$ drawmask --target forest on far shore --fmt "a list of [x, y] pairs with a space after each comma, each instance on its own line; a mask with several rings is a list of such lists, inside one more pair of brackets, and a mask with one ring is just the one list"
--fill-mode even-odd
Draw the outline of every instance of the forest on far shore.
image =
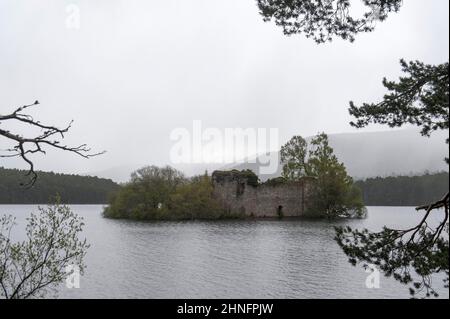
[[449, 189], [449, 172], [440, 172], [431, 174], [427, 173], [419, 176], [402, 176], [382, 177], [370, 178], [363, 180], [355, 181], [355, 184], [362, 190], [363, 200], [366, 206], [418, 206], [437, 201], [442, 198]]
[[[39, 177], [32, 188], [27, 189], [20, 185], [21, 181], [26, 181], [26, 171], [15, 169], [7, 169], [0, 167], [0, 204], [48, 204], [56, 194], [60, 195], [63, 202], [69, 204], [106, 204], [111, 195], [119, 189], [120, 185], [111, 180], [96, 177], [54, 173], [50, 172], [39, 172]], [[355, 183], [362, 191], [365, 206], [417, 206], [438, 200], [449, 190], [449, 172], [441, 172], [440, 173], [426, 174], [419, 176], [398, 176], [370, 178], [363, 180], [356, 180]]]
[[59, 195], [63, 203], [72, 204], [106, 204], [110, 195], [121, 187], [111, 180], [96, 177], [67, 174], [62, 174], [50, 172], [38, 172], [38, 177], [35, 184], [30, 189], [20, 185], [27, 182], [26, 170], [8, 169], [0, 167], [0, 204], [46, 204], [52, 202], [56, 195]]

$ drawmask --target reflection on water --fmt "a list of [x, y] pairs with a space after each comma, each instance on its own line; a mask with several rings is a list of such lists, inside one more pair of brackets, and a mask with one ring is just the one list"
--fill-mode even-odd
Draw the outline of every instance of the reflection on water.
[[[367, 275], [361, 267], [352, 267], [333, 239], [335, 224], [349, 224], [354, 227], [365, 227], [375, 231], [384, 225], [400, 227], [406, 227], [418, 221], [421, 215], [412, 208], [370, 207], [368, 219], [336, 222], [309, 220], [276, 220], [197, 222], [140, 222], [109, 220], [101, 217], [102, 206], [96, 205], [72, 205], [74, 211], [84, 217], [86, 222], [85, 235], [91, 245], [87, 257], [87, 272], [81, 279], [81, 289], [60, 288], [59, 296], [63, 298], [283, 298], [409, 298], [408, 289], [391, 279], [382, 277], [380, 289], [367, 289], [365, 283]], [[16, 216], [19, 224], [14, 233], [16, 239], [23, 238], [23, 228], [26, 217], [35, 210], [35, 206], [21, 205], [0, 205], [0, 214], [8, 213]], [[441, 297], [448, 298], [448, 289], [443, 288], [440, 278], [434, 281], [440, 289]]]

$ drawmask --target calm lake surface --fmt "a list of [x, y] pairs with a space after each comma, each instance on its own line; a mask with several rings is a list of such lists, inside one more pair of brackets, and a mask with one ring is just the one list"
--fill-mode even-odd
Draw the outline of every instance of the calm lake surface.
[[[333, 239], [334, 235], [333, 226], [347, 224], [351, 226], [379, 230], [384, 225], [403, 228], [414, 224], [422, 215], [410, 207], [368, 207], [369, 214], [367, 219], [335, 222], [308, 220], [270, 220], [203, 222], [138, 222], [111, 220], [101, 217], [102, 205], [71, 205], [74, 211], [84, 217], [86, 224], [84, 234], [91, 246], [86, 257], [87, 271], [81, 279], [79, 289], [70, 289], [60, 286], [58, 296], [62, 298], [409, 298], [408, 288], [382, 275], [379, 289], [367, 289], [365, 283], [367, 275], [362, 267], [352, 267]], [[11, 214], [16, 217], [18, 223], [13, 234], [14, 239], [24, 239], [25, 218], [38, 207], [31, 205], [0, 205], [0, 214]], [[435, 285], [439, 290], [442, 298], [449, 298], [449, 291], [443, 287], [441, 278], [434, 278]]]

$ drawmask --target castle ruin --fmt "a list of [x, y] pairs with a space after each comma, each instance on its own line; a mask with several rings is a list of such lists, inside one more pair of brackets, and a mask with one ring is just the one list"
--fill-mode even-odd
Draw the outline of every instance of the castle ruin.
[[250, 171], [245, 171], [241, 172], [235, 170], [231, 171], [217, 171], [213, 172], [212, 177], [214, 192], [214, 196], [227, 212], [253, 217], [296, 217], [307, 216], [308, 200], [312, 184], [315, 181], [311, 178], [303, 178], [298, 181], [290, 181], [276, 182], [277, 179], [260, 184], [257, 177]]

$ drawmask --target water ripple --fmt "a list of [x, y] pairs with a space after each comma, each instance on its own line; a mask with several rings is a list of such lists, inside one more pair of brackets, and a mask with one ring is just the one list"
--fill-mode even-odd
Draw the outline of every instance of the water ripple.
[[[87, 271], [81, 280], [81, 288], [70, 290], [61, 286], [60, 296], [66, 298], [302, 298], [409, 298], [407, 288], [388, 278], [381, 278], [381, 289], [366, 289], [365, 284], [366, 274], [363, 269], [351, 266], [334, 240], [334, 224], [327, 221], [295, 220], [222, 221], [216, 222], [139, 222], [108, 220], [101, 217], [101, 206], [76, 205], [72, 208], [86, 219], [85, 236], [92, 245], [87, 256]], [[370, 207], [368, 219], [347, 222], [354, 227], [366, 227], [375, 231], [385, 225], [406, 227], [420, 217], [410, 208], [390, 208]], [[34, 207], [30, 206], [0, 205], [0, 213], [10, 213], [18, 218], [19, 226], [23, 224], [25, 218]], [[23, 238], [23, 231], [19, 228], [14, 235], [18, 239]], [[448, 289], [440, 289], [442, 297], [448, 298]]]

